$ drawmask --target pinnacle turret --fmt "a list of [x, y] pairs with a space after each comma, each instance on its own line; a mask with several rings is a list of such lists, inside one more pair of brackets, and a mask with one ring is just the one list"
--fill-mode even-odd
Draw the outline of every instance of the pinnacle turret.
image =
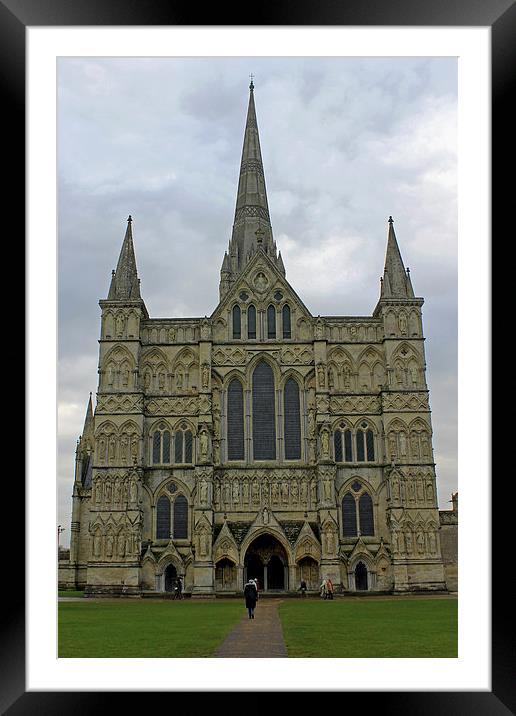
[[392, 216], [390, 216], [388, 221], [389, 225], [385, 264], [383, 280], [381, 284], [381, 298], [414, 298], [414, 294], [408, 270], [406, 272], [397, 241], [394, 229]]
[[139, 281], [137, 271], [132, 232], [132, 217], [129, 215], [125, 235], [116, 270], [112, 274], [112, 278], [108, 296], [108, 300], [141, 300]]

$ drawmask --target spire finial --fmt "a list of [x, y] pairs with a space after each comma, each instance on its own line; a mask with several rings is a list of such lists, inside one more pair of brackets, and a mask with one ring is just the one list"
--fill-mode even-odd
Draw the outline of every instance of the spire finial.
[[389, 218], [388, 223], [392, 225], [393, 224], [393, 220], [392, 216], [389, 216]]
[[254, 76], [252, 72], [250, 75], [250, 83], [249, 88], [252, 92], [254, 89], [254, 84], [253, 82]]
[[132, 218], [130, 214], [128, 217], [128, 223], [131, 223], [132, 222]]

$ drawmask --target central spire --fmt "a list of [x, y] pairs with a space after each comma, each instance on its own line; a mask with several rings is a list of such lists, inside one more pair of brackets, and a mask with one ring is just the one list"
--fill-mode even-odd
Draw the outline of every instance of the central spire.
[[[284, 273], [283, 264], [278, 263], [277, 251], [272, 232], [267, 197], [254, 98], [254, 84], [252, 74], [249, 89], [249, 99], [240, 169], [233, 229], [228, 254], [225, 255], [221, 273], [226, 273], [225, 277], [220, 278], [232, 284], [258, 249], [263, 250]], [[261, 238], [259, 243], [256, 235]]]

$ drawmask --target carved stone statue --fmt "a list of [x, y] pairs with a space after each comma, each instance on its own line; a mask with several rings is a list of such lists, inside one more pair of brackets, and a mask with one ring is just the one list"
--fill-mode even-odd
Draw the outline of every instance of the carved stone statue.
[[402, 430], [399, 434], [399, 436], [400, 452], [402, 457], [405, 457], [407, 453], [407, 442], [405, 433]]
[[130, 483], [130, 502], [134, 504], [137, 500], [137, 498], [138, 492], [136, 479], [132, 476]]
[[329, 456], [329, 433], [326, 429], [321, 432], [321, 447], [322, 457], [324, 458], [328, 458]]
[[239, 483], [237, 479], [236, 478], [233, 482], [232, 492], [233, 502], [237, 504], [240, 500], [240, 488]]
[[325, 369], [323, 365], [324, 364], [319, 364], [318, 369], [317, 367], [318, 379], [319, 387], [325, 387]]
[[200, 432], [200, 448], [201, 456], [202, 460], [206, 460], [208, 456], [208, 434], [205, 429]]
[[399, 317], [399, 326], [400, 332], [403, 336], [407, 334], [407, 321], [406, 317], [404, 313], [401, 313]]
[[109, 460], [114, 460], [115, 456], [116, 448], [116, 440], [114, 436], [112, 436], [109, 441]]
[[204, 364], [202, 370], [202, 387], [207, 390], [209, 383], [209, 368], [207, 364]]
[[200, 502], [201, 504], [205, 504], [207, 503], [208, 495], [208, 489], [206, 480], [204, 478], [201, 480], [200, 487]]
[[177, 389], [182, 389], [183, 385], [183, 374], [182, 370], [178, 370], [176, 376], [176, 385]]
[[344, 368], [343, 377], [344, 387], [347, 391], [350, 387], [350, 376], [351, 374], [349, 366], [346, 364]]
[[118, 314], [116, 320], [116, 326], [117, 336], [120, 337], [123, 335], [125, 324], [125, 318], [122, 314]]

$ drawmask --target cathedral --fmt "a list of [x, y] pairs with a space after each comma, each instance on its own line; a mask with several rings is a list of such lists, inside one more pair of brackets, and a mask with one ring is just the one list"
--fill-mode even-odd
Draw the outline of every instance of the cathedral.
[[149, 596], [173, 591], [180, 577], [190, 597], [241, 594], [246, 578], [257, 578], [263, 592], [294, 593], [304, 579], [309, 590], [317, 590], [323, 578], [332, 579], [337, 593], [439, 591], [448, 589], [441, 540], [421, 310], [424, 300], [416, 296], [398, 245], [392, 217], [388, 219], [385, 261], [377, 305], [369, 316], [313, 316], [286, 278], [286, 270], [272, 233], [255, 108], [254, 87], [251, 81], [232, 235], [221, 265], [219, 303], [208, 317], [154, 319], [149, 316], [137, 271], [131, 216], [106, 299], [100, 300], [101, 322], [96, 405], [90, 400], [76, 452], [69, 559], [59, 564], [59, 587], [85, 590], [86, 595]]

